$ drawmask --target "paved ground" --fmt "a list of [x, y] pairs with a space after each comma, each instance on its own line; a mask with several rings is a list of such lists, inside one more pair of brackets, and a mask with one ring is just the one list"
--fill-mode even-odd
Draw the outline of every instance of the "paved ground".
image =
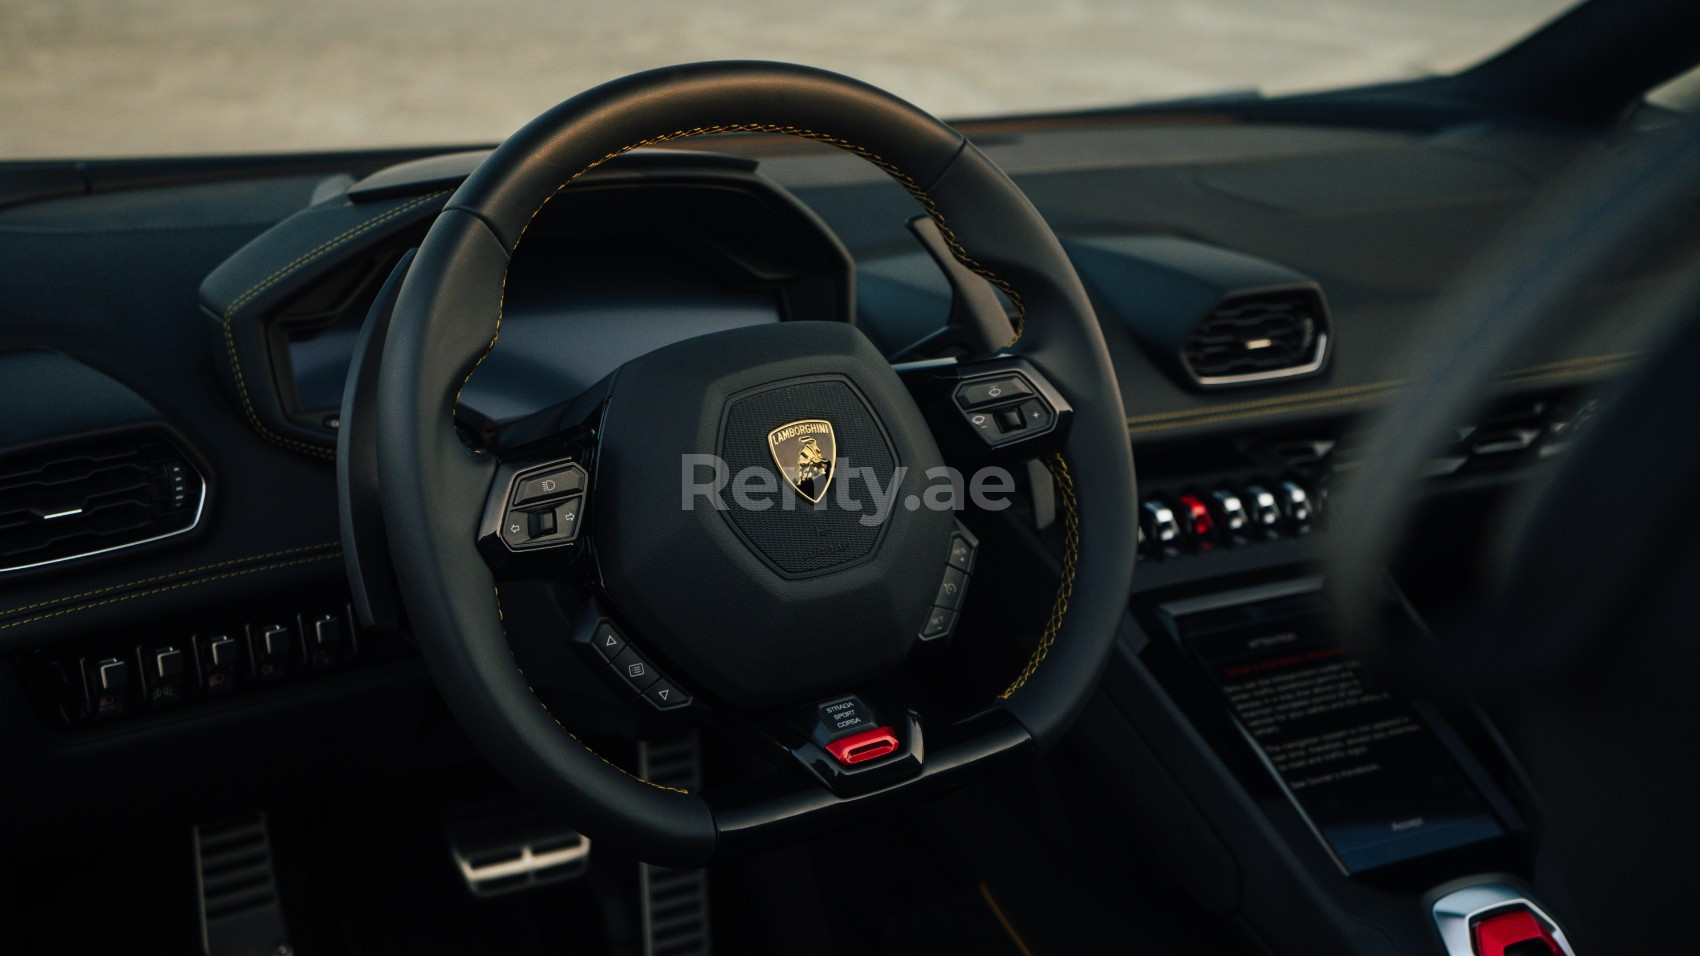
[[1257, 87], [1277, 93], [1454, 69], [1503, 44], [1566, 5], [1566, 0], [928, 0], [508, 0], [0, 0], [0, 157], [254, 151], [496, 140], [565, 95], [623, 73], [672, 62], [725, 57], [785, 58], [842, 70], [888, 87], [944, 116], [965, 116], [1111, 104]]

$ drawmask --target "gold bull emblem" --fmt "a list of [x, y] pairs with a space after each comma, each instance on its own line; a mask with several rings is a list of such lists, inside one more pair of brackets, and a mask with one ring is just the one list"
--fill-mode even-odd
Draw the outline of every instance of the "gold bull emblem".
[[787, 483], [800, 495], [812, 503], [819, 503], [831, 481], [836, 452], [836, 442], [831, 422], [819, 419], [793, 421], [774, 429], [767, 435], [776, 466]]

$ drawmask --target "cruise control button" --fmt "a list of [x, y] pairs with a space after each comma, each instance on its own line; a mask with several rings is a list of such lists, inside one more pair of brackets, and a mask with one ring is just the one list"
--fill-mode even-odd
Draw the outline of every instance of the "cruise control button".
[[643, 694], [643, 699], [656, 709], [664, 711], [681, 708], [690, 704], [691, 698], [689, 694], [665, 678], [659, 678]]
[[953, 629], [957, 616], [956, 612], [946, 608], [934, 607], [930, 613], [920, 635], [922, 640], [932, 640], [948, 636]]
[[953, 611], [960, 608], [968, 582], [968, 575], [953, 567], [948, 567], [935, 600], [935, 605]]
[[953, 533], [951, 541], [948, 563], [952, 566], [964, 572], [971, 572], [974, 558], [974, 548], [965, 536], [959, 533]]
[[512, 504], [521, 505], [582, 492], [586, 484], [586, 474], [576, 464], [523, 479], [518, 484]]
[[979, 380], [967, 383], [960, 387], [956, 395], [959, 406], [966, 410], [1013, 400], [1031, 395], [1032, 391], [1022, 378], [1013, 376]]

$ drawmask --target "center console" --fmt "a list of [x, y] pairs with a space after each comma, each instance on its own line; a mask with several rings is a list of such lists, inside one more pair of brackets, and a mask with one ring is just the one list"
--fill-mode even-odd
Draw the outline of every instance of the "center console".
[[[1154, 852], [1189, 893], [1278, 952], [1396, 954], [1571, 953], [1559, 921], [1540, 906], [1523, 880], [1532, 872], [1534, 806], [1523, 775], [1488, 714], [1460, 700], [1426, 700], [1353, 658], [1334, 631], [1321, 577], [1333, 481], [1355, 465], [1353, 434], [1342, 420], [1249, 434], [1179, 439], [1136, 446], [1141, 472], [1140, 560], [1118, 653], [1077, 735], [1088, 759], [1125, 802], [1133, 842]], [[1551, 393], [1510, 399], [1459, 433], [1458, 445], [1437, 451], [1427, 505], [1439, 529], [1482, 528], [1503, 492], [1538, 462], [1562, 451], [1573, 420], [1588, 410], [1574, 395]], [[1399, 585], [1432, 589], [1434, 581], [1394, 574], [1385, 597], [1397, 640], [1425, 640], [1424, 623]]]

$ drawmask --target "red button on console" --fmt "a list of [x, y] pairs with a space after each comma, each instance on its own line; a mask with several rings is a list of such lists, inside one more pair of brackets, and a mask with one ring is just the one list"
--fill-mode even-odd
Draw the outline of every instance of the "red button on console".
[[1512, 953], [1549, 953], [1555, 956], [1563, 956], [1564, 952], [1546, 925], [1531, 912], [1520, 907], [1489, 914], [1474, 921], [1472, 932], [1476, 953], [1480, 956], [1507, 956]]
[[878, 758], [893, 753], [898, 749], [899, 743], [890, 726], [882, 726], [854, 734], [828, 743], [825, 749], [843, 765], [853, 765]]
[[1184, 494], [1177, 498], [1184, 512], [1186, 525], [1192, 536], [1202, 542], [1207, 542], [1213, 533], [1215, 524], [1209, 510], [1201, 499], [1194, 495]]

